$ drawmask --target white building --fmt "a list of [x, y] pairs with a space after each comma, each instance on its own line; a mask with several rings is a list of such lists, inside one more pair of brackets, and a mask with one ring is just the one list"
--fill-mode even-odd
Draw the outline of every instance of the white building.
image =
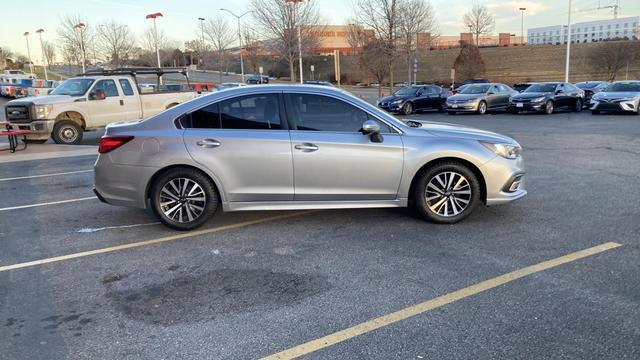
[[[616, 38], [623, 39], [640, 39], [640, 16], [613, 19], [583, 22], [572, 24], [571, 29], [571, 43], [586, 43], [599, 41]], [[528, 29], [527, 34], [528, 43], [531, 45], [548, 44], [562, 44], [567, 42], [568, 35], [566, 25], [551, 26]]]

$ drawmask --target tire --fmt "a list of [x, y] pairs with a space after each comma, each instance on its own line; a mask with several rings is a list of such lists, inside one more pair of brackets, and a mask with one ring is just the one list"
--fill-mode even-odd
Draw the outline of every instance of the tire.
[[598, 110], [591, 110], [592, 115], [599, 115], [600, 113], [600, 111]]
[[448, 115], [456, 115], [456, 112], [454, 111], [448, 111], [448, 113], [447, 111]]
[[[451, 224], [458, 222], [469, 216], [480, 200], [480, 184], [474, 173], [465, 165], [455, 162], [442, 162], [422, 172], [417, 180], [414, 191], [414, 201], [418, 211], [425, 220], [436, 223]], [[453, 181], [453, 186], [447, 183]], [[453, 174], [453, 179], [448, 178]], [[442, 186], [443, 183], [450, 186]], [[455, 190], [457, 185], [459, 190]], [[439, 192], [434, 189], [439, 189]]]
[[411, 115], [413, 112], [413, 106], [411, 102], [408, 102], [404, 104], [402, 108], [402, 114], [407, 115]]
[[549, 100], [545, 103], [545, 107], [543, 111], [544, 111], [546, 115], [552, 115], [555, 109], [555, 105], [553, 101], [551, 100]]
[[578, 99], [577, 98], [574, 110], [574, 112], [581, 112], [582, 110], [583, 105], [582, 100]]
[[58, 144], [73, 145], [77, 145], [81, 143], [83, 136], [83, 131], [81, 127], [75, 122], [70, 120], [63, 120], [56, 123], [53, 129], [52, 136], [53, 140]]
[[[184, 231], [198, 228], [208, 220], [216, 211], [218, 204], [217, 192], [213, 183], [206, 175], [194, 169], [186, 168], [174, 168], [157, 177], [151, 185], [150, 197], [151, 207], [154, 213], [164, 225], [174, 229]], [[187, 195], [193, 191], [191, 202]]]
[[486, 114], [488, 109], [487, 104], [485, 101], [480, 101], [478, 105], [477, 114], [482, 115]]

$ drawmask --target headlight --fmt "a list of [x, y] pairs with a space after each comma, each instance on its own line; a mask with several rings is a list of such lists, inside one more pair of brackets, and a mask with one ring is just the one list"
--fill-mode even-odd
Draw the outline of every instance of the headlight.
[[403, 102], [403, 100], [401, 99], [399, 100], [395, 100], [390, 103], [392, 104], [399, 104]]
[[535, 98], [531, 99], [531, 102], [541, 102], [545, 100], [545, 97], [537, 97], [539, 98]]
[[488, 149], [496, 154], [508, 159], [516, 159], [522, 153], [522, 149], [519, 145], [515, 144], [500, 143], [496, 143], [485, 141], [480, 141], [481, 144]]
[[49, 115], [53, 109], [53, 105], [49, 104], [47, 105], [36, 105], [35, 110], [36, 108], [36, 118], [39, 119], [46, 119]]

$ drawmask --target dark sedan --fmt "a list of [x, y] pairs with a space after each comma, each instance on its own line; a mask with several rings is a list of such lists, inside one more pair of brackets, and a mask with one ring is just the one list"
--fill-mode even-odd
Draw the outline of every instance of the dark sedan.
[[474, 112], [480, 114], [484, 114], [490, 111], [502, 110], [506, 110], [509, 104], [510, 97], [519, 93], [506, 85], [498, 83], [480, 83], [466, 85], [463, 89], [456, 94], [448, 98], [446, 102], [448, 113], [452, 115], [458, 112]]
[[557, 110], [564, 109], [577, 112], [581, 111], [584, 103], [584, 91], [569, 83], [557, 82], [535, 83], [521, 93], [513, 96], [508, 107], [508, 111], [512, 113], [526, 112], [543, 112], [546, 114], [551, 114]]
[[267, 84], [269, 83], [269, 79], [268, 76], [260, 75], [250, 75], [246, 81], [247, 84]]
[[399, 90], [392, 95], [378, 100], [378, 106], [390, 112], [395, 112], [407, 115], [411, 114], [416, 111], [431, 109], [442, 111], [446, 110], [446, 99], [451, 96], [451, 92], [436, 85], [414, 85], [405, 87]]

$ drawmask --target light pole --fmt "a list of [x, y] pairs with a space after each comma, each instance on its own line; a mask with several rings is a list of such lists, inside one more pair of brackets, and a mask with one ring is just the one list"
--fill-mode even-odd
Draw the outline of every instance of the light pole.
[[83, 75], [86, 71], [85, 65], [86, 63], [86, 52], [84, 38], [84, 30], [86, 27], [85, 23], [80, 22], [73, 27], [78, 30], [80, 35], [80, 44], [82, 55], [82, 69]]
[[45, 80], [49, 81], [48, 80], [48, 70], [47, 72], [48, 61], [45, 50], [42, 38], [42, 34], [45, 30], [41, 28], [35, 31], [38, 33], [41, 47], [43, 62], [44, 72], [45, 76]]
[[520, 7], [519, 9], [521, 12], [521, 45], [525, 44], [524, 43], [524, 29], [523, 25], [524, 21], [524, 13], [526, 9], [525, 7]]
[[243, 49], [242, 43], [241, 28], [241, 24], [240, 19], [244, 16], [250, 13], [252, 11], [248, 11], [238, 16], [233, 12], [230, 10], [223, 8], [219, 9], [222, 11], [226, 11], [237, 19], [238, 32], [239, 46], [240, 55], [241, 75], [241, 82], [243, 83], [245, 82], [243, 57], [242, 49]]
[[572, 0], [569, 0], [568, 3], [569, 8], [568, 9], [568, 15], [567, 36], [566, 62], [565, 73], [565, 82], [569, 82], [569, 76], [570, 58], [571, 36], [571, 24]]
[[[300, 80], [300, 84], [303, 84], [303, 66], [302, 53], [301, 32], [301, 28], [302, 24], [298, 23], [297, 35], [298, 39], [298, 47]], [[297, 15], [297, 4], [302, 2], [305, 0], [284, 0], [288, 3], [291, 3], [294, 8], [294, 23], [298, 22]]]
[[[146, 15], [146, 19], [152, 19], [153, 23], [154, 35], [154, 39], [157, 61], [157, 63], [158, 69], [162, 68], [160, 57], [157, 28], [156, 22], [156, 18], [161, 17], [163, 17], [162, 13], [159, 12], [155, 13]], [[162, 78], [160, 75], [158, 78], [159, 80], [159, 84], [162, 85]]]
[[33, 64], [31, 58], [30, 51], [29, 40], [28, 38], [30, 34], [29, 32], [26, 32], [23, 34], [25, 37], [27, 49], [28, 59], [30, 68], [30, 72], [33, 74], [34, 73]]
[[200, 54], [200, 58], [199, 61], [200, 63], [204, 63], [203, 59], [203, 55], [205, 46], [204, 31], [204, 24], [205, 18], [201, 17], [199, 17], [198, 20], [200, 21], [201, 25], [201, 49], [203, 53]]

